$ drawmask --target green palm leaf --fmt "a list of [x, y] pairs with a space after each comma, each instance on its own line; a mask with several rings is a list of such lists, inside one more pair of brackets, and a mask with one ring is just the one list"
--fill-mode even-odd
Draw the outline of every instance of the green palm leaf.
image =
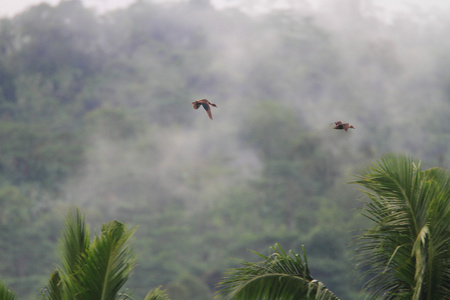
[[450, 283], [449, 271], [450, 267], [450, 177], [448, 171], [438, 168], [422, 171], [420, 163], [405, 155], [397, 155], [391, 154], [383, 157], [368, 167], [362, 168], [357, 171], [356, 179], [353, 183], [359, 184], [365, 188], [364, 193], [371, 199], [366, 204], [363, 214], [375, 224], [361, 236], [358, 243], [358, 258], [359, 266], [367, 270], [367, 274], [370, 278], [366, 283], [366, 289], [372, 292], [373, 298], [388, 299], [450, 299], [449, 287]]
[[263, 258], [262, 262], [256, 263], [241, 261], [242, 267], [234, 268], [228, 270], [224, 279], [220, 284], [221, 288], [218, 294], [223, 296], [227, 299], [242, 299], [249, 300], [253, 299], [264, 300], [269, 300], [273, 299], [286, 300], [294, 299], [298, 300], [305, 299], [339, 299], [321, 283], [311, 277], [306, 258], [305, 251], [302, 260], [301, 256], [291, 251], [287, 254], [278, 243], [275, 246], [270, 248], [274, 251], [270, 256], [265, 256], [259, 253], [254, 253]]
[[89, 227], [85, 224], [85, 220], [79, 211], [77, 207], [74, 214], [73, 210], [69, 210], [65, 223], [65, 229], [62, 234], [62, 237], [60, 241], [60, 248], [62, 255], [62, 270], [67, 275], [75, 273], [77, 264], [79, 265], [84, 253], [89, 249], [90, 243]]
[[57, 268], [55, 272], [51, 274], [51, 277], [47, 285], [42, 289], [41, 293], [42, 299], [47, 300], [76, 299], [77, 292], [74, 286], [74, 275], [78, 270], [78, 266], [82, 265], [83, 254], [87, 252], [90, 246], [89, 230], [85, 223], [85, 220], [76, 207], [75, 211], [70, 208], [65, 221], [65, 226], [60, 239], [60, 249], [62, 260], [62, 266]]
[[5, 300], [15, 300], [17, 299], [14, 292], [6, 288], [6, 287], [4, 283], [0, 281], [0, 299]]
[[49, 282], [46, 287], [44, 287], [41, 291], [41, 293], [42, 299], [47, 300], [58, 300], [67, 299], [64, 294], [63, 282], [62, 282], [59, 271], [56, 270], [56, 271], [51, 274]]
[[61, 241], [62, 267], [58, 267], [56, 271], [52, 274], [48, 284], [42, 291], [42, 299], [49, 300], [74, 299], [87, 300], [91, 299], [100, 300], [108, 300], [119, 299], [119, 292], [129, 277], [135, 261], [132, 249], [128, 242], [135, 230], [127, 231], [123, 223], [114, 221], [102, 226], [101, 231], [91, 244], [89, 237], [89, 231], [82, 216], [77, 209], [74, 214], [71, 210], [67, 218]]
[[117, 221], [113, 221], [108, 224], [103, 226], [100, 235], [96, 237], [90, 248], [83, 255], [83, 265], [78, 264], [78, 269], [74, 275], [74, 283], [71, 287], [73, 293], [80, 295], [80, 299], [87, 300], [109, 300], [118, 299], [119, 292], [129, 277], [135, 261], [132, 249], [128, 244], [128, 240], [135, 231], [126, 231], [124, 224]]
[[161, 289], [161, 287], [159, 287], [149, 292], [144, 299], [145, 300], [170, 300], [168, 296], [166, 291]]

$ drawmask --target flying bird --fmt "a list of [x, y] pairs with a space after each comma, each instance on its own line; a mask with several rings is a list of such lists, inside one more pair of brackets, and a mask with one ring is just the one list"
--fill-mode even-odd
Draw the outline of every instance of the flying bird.
[[338, 129], [340, 130], [345, 129], [343, 130], [348, 131], [349, 128], [356, 129], [353, 126], [348, 123], [342, 123], [342, 121], [338, 121], [334, 122], [335, 126], [332, 128], [334, 129]]
[[194, 109], [198, 109], [201, 105], [204, 108], [207, 114], [211, 120], [213, 119], [210, 106], [217, 107], [216, 104], [214, 104], [210, 102], [206, 99], [201, 99], [193, 102], [192, 103]]

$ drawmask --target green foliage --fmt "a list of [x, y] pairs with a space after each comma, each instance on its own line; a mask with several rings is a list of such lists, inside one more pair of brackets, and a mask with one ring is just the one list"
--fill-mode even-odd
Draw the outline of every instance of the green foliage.
[[4, 283], [0, 281], [0, 299], [5, 300], [16, 300], [17, 298], [14, 292], [8, 289], [7, 288]]
[[82, 159], [82, 149], [78, 137], [74, 134], [62, 131], [53, 131], [51, 127], [46, 124], [40, 123], [28, 124], [21, 122], [3, 122], [0, 131], [0, 150], [3, 154], [0, 159], [0, 175], [5, 181], [18, 186], [32, 183], [40, 186], [50, 191], [60, 191], [60, 186], [66, 177], [74, 171]]
[[[80, 213], [78, 209], [76, 209], [75, 213], [69, 212], [66, 218], [65, 227], [60, 243], [60, 252], [62, 255], [62, 272], [67, 275], [76, 273], [80, 263], [90, 248], [90, 240], [89, 229], [85, 223], [85, 219]], [[54, 274], [58, 277], [60, 275]]]
[[[235, 10], [215, 10], [204, 1], [184, 1], [167, 5], [139, 0], [128, 7], [99, 15], [78, 1], [70, 0], [54, 5], [40, 4], [12, 18], [0, 20], [0, 276], [26, 300], [33, 298], [36, 288], [43, 285], [54, 261], [54, 249], [67, 202], [77, 202], [96, 227], [106, 220], [117, 219], [140, 226], [135, 254], [140, 262], [130, 286], [142, 298], [147, 294], [148, 284], [170, 286], [187, 297], [198, 291], [210, 296], [223, 270], [234, 265], [229, 257], [248, 256], [247, 247], [260, 252], [277, 242], [292, 250], [308, 244], [311, 269], [315, 276], [343, 298], [352, 299], [360, 287], [351, 284], [360, 273], [346, 272], [352, 268], [348, 259], [350, 231], [367, 226], [366, 221], [354, 217], [354, 209], [359, 205], [350, 186], [343, 184], [353, 165], [387, 151], [407, 151], [424, 160], [424, 165], [448, 166], [449, 154], [447, 117], [450, 113], [448, 63], [450, 59], [445, 27], [449, 21], [421, 24], [430, 35], [417, 34], [417, 23], [402, 18], [402, 26], [389, 26], [346, 5], [336, 7], [337, 11], [345, 7], [344, 18], [305, 17], [294, 10], [276, 11], [254, 18]], [[190, 102], [205, 96], [219, 105], [213, 122], [191, 107]], [[326, 125], [341, 118], [353, 122], [357, 129], [348, 133], [332, 131]], [[63, 279], [66, 271], [63, 258], [57, 274]], [[434, 233], [428, 229], [420, 232], [424, 238]], [[71, 261], [80, 250], [74, 246]], [[419, 241], [414, 249], [422, 252]], [[323, 23], [333, 21], [332, 29]]]
[[95, 238], [89, 250], [82, 256], [83, 263], [79, 263], [80, 267], [75, 274], [76, 282], [71, 288], [72, 292], [77, 291], [75, 294], [80, 294], [81, 299], [118, 299], [118, 293], [128, 279], [134, 264], [134, 258], [131, 248], [127, 243], [129, 238], [133, 232], [126, 232], [123, 224], [116, 221], [113, 221], [108, 224], [103, 226], [101, 230], [101, 235]]
[[262, 262], [256, 263], [241, 261], [242, 267], [234, 268], [228, 270], [224, 279], [220, 284], [221, 288], [218, 295], [224, 295], [226, 299], [245, 299], [249, 300], [254, 299], [281, 299], [307, 299], [339, 300], [336, 296], [320, 282], [316, 280], [311, 276], [306, 257], [305, 251], [303, 247], [303, 260], [300, 255], [293, 252], [286, 253], [280, 245], [278, 244], [270, 248], [275, 252], [268, 256], [254, 252], [263, 258]]
[[184, 274], [179, 276], [167, 285], [167, 291], [173, 299], [184, 300], [194, 299], [203, 300], [208, 300], [213, 298], [213, 294], [208, 287], [204, 281], [197, 277], [193, 274]]
[[[124, 140], [130, 140], [136, 137], [140, 129], [138, 122], [128, 113], [122, 109], [112, 108], [98, 108], [85, 115], [86, 128], [87, 132], [94, 132], [103, 138], [115, 141]], [[110, 129], [114, 127], [114, 131]]]
[[21, 29], [19, 37], [23, 43], [18, 54], [24, 59], [20, 62], [24, 69], [50, 76], [54, 74], [64, 67], [72, 67], [80, 70], [84, 73], [90, 73], [100, 60], [93, 60], [94, 51], [97, 47], [95, 39], [96, 26], [96, 22], [92, 12], [83, 8], [81, 1], [72, 0], [70, 1], [64, 1], [54, 8], [46, 4], [41, 4], [30, 9], [29, 13], [18, 16], [17, 21]]
[[[0, 241], [0, 251], [2, 254], [0, 260], [0, 274], [9, 274], [1, 277], [11, 283], [10, 287], [16, 290], [32, 291], [33, 288], [42, 281], [38, 276], [32, 276], [38, 272], [42, 272], [49, 260], [52, 254], [51, 249], [48, 244], [48, 237], [52, 235], [53, 231], [44, 224], [45, 222], [37, 223], [33, 211], [34, 203], [17, 186], [4, 185], [0, 190]], [[38, 260], [45, 266], [34, 264]]]
[[297, 136], [294, 134], [300, 131], [299, 121], [294, 112], [287, 107], [275, 102], [263, 101], [253, 107], [249, 115], [249, 123], [244, 132], [244, 137], [249, 143], [255, 147], [266, 160], [271, 159], [278, 159], [281, 157], [288, 157], [292, 156], [297, 142]]
[[365, 192], [370, 199], [363, 212], [365, 216], [374, 222], [373, 228], [365, 231], [359, 241], [359, 267], [365, 269], [369, 279], [366, 284], [366, 288], [373, 293], [373, 299], [446, 299], [450, 297], [449, 285], [450, 281], [449, 265], [450, 249], [449, 245], [450, 235], [450, 175], [448, 171], [440, 168], [433, 168], [422, 172], [420, 161], [414, 161], [410, 156], [390, 154], [384, 156], [369, 167], [361, 168], [357, 173], [357, 179], [353, 183], [361, 185], [365, 188]]
[[128, 240], [135, 230], [127, 231], [122, 223], [114, 221], [102, 226], [100, 235], [96, 236], [93, 242], [89, 243], [89, 232], [77, 209], [74, 218], [71, 211], [66, 222], [66, 228], [63, 234], [61, 250], [63, 258], [63, 266], [52, 274], [49, 282], [43, 293], [43, 299], [88, 299], [119, 299], [119, 292], [129, 277], [134, 264], [134, 256]]
[[152, 291], [149, 291], [149, 292], [144, 299], [145, 300], [170, 300], [165, 290], [162, 290], [160, 286]]
[[64, 286], [61, 279], [59, 271], [55, 271], [50, 275], [50, 279], [48, 283], [43, 292], [42, 297], [43, 300], [58, 300], [67, 299], [67, 295], [64, 290]]
[[0, 189], [0, 223], [2, 226], [3, 230], [17, 226], [26, 221], [29, 217], [30, 212], [28, 208], [29, 206], [29, 200], [17, 187], [13, 186], [5, 186]]

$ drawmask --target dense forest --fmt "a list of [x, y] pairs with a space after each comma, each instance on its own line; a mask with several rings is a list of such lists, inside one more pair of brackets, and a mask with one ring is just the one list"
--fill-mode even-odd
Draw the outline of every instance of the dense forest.
[[[300, 10], [277, 10], [261, 15], [248, 15], [236, 9], [217, 10], [206, 0], [194, 0], [170, 4], [138, 1], [126, 8], [100, 14], [83, 6], [79, 0], [69, 0], [54, 6], [40, 4], [12, 18], [0, 19], [0, 278], [23, 299], [35, 299], [58, 260], [56, 248], [68, 206], [77, 205], [94, 229], [114, 218], [138, 229], [133, 237], [138, 264], [126, 286], [141, 298], [150, 289], [163, 284], [172, 300], [211, 299], [225, 269], [238, 265], [233, 258], [246, 259], [253, 257], [248, 248], [263, 253], [276, 242], [299, 253], [305, 244], [312, 274], [344, 299], [355, 299], [361, 286], [359, 270], [354, 270], [352, 238], [369, 224], [358, 213], [361, 195], [356, 186], [348, 185], [355, 167], [388, 152], [404, 152], [420, 158], [424, 166], [448, 168], [450, 159], [450, 41], [448, 37], [450, 22], [443, 12], [435, 12], [432, 18], [419, 18], [415, 15], [399, 15], [388, 23], [358, 9], [360, 1], [348, 0], [314, 13]], [[191, 102], [205, 97], [218, 106], [213, 109], [213, 122], [201, 109], [193, 110]], [[347, 132], [332, 130], [329, 124], [338, 120], [350, 122], [356, 129]]]

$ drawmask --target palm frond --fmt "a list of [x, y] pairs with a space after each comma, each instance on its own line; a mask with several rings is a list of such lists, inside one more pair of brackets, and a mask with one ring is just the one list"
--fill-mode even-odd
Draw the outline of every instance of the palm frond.
[[161, 286], [149, 292], [144, 299], [145, 300], [170, 300], [166, 290], [163, 290]]
[[64, 292], [63, 283], [58, 270], [56, 270], [51, 274], [50, 279], [46, 287], [44, 287], [41, 291], [41, 295], [43, 300], [60, 300], [65, 299], [64, 296]]
[[15, 300], [17, 299], [15, 293], [7, 288], [4, 283], [0, 281], [0, 299], [5, 300]]
[[373, 298], [390, 299], [405, 297], [409, 299], [441, 299], [450, 298], [449, 289], [449, 280], [448, 273], [445, 268], [449, 269], [450, 257], [449, 241], [450, 237], [450, 194], [449, 175], [448, 171], [438, 168], [422, 171], [420, 167], [420, 161], [415, 161], [410, 156], [389, 154], [376, 161], [371, 166], [359, 169], [356, 173], [355, 183], [365, 187], [363, 191], [369, 198], [362, 214], [374, 222], [373, 227], [369, 229], [359, 238], [357, 259], [360, 267], [368, 270], [367, 274], [370, 278], [366, 283], [366, 288], [373, 292]]
[[217, 295], [225, 296], [225, 299], [244, 299], [248, 300], [255, 299], [263, 300], [276, 299], [284, 300], [297, 299], [339, 299], [320, 282], [312, 278], [307, 264], [305, 252], [302, 260], [301, 256], [291, 251], [287, 254], [279, 244], [270, 248], [274, 251], [270, 256], [265, 256], [259, 253], [253, 252], [264, 259], [262, 262], [256, 263], [241, 261], [242, 267], [234, 268], [228, 270], [223, 280], [219, 285], [221, 288]]
[[61, 265], [51, 274], [49, 282], [41, 291], [41, 297], [46, 300], [55, 299], [79, 299], [78, 296], [79, 292], [75, 286], [75, 276], [83, 262], [84, 255], [90, 247], [89, 229], [85, 223], [84, 217], [80, 213], [77, 207], [76, 209], [70, 209], [65, 220], [65, 226], [60, 239], [59, 240], [59, 248], [61, 255]]
[[62, 269], [65, 274], [70, 275], [76, 271], [76, 266], [80, 264], [80, 260], [85, 252], [89, 249], [90, 244], [89, 227], [85, 224], [85, 220], [79, 211], [77, 207], [74, 213], [71, 208], [66, 218], [64, 231], [60, 240], [60, 251], [62, 255]]
[[83, 264], [78, 266], [77, 272], [73, 275], [75, 279], [71, 288], [79, 294], [81, 299], [86, 300], [92, 299], [99, 300], [108, 300], [117, 299], [119, 291], [128, 279], [134, 266], [135, 259], [131, 248], [128, 242], [135, 230], [127, 231], [122, 223], [117, 221], [113, 221], [108, 224], [102, 226], [101, 234], [97, 236], [89, 249], [83, 255]]

